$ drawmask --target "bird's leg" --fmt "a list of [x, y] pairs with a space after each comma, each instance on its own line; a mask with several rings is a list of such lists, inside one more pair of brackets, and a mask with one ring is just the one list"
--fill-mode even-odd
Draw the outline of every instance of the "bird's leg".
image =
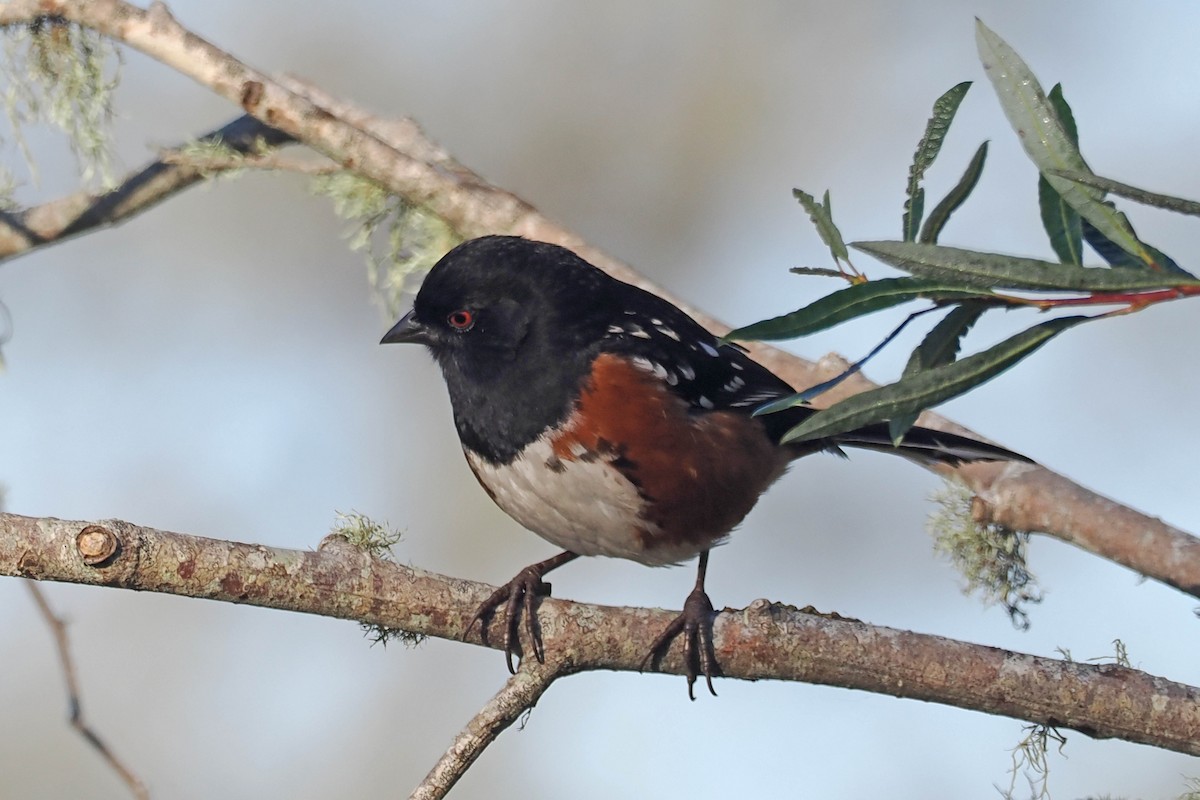
[[709, 551], [700, 553], [696, 585], [686, 600], [682, 611], [655, 640], [649, 652], [642, 662], [641, 668], [645, 669], [647, 665], [656, 666], [674, 638], [683, 632], [689, 698], [695, 700], [693, 688], [699, 674], [704, 675], [709, 692], [716, 697], [712, 681], [713, 676], [720, 674], [712, 639], [712, 631], [715, 611], [704, 587]]
[[514, 675], [513, 656], [519, 648], [519, 625], [520, 611], [524, 610], [527, 632], [534, 655], [539, 663], [544, 662], [544, 651], [539, 630], [536, 623], [535, 597], [551, 595], [551, 585], [543, 580], [543, 576], [550, 571], [577, 558], [578, 554], [569, 551], [565, 551], [555, 556], [524, 568], [510, 581], [493, 592], [479, 607], [464, 632], [464, 638], [478, 622], [481, 626], [481, 639], [487, 644], [487, 621], [502, 603], [505, 607], [506, 620], [505, 625], [504, 647], [508, 669]]

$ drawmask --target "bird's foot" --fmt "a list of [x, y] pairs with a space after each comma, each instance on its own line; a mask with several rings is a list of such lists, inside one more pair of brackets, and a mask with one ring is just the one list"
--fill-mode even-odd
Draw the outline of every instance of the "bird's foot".
[[478, 622], [481, 627], [481, 638], [487, 645], [488, 621], [500, 606], [504, 606], [505, 619], [504, 628], [504, 649], [509, 672], [515, 674], [513, 656], [521, 656], [519, 621], [523, 610], [527, 637], [534, 655], [539, 663], [544, 662], [544, 650], [536, 617], [536, 598], [551, 595], [551, 584], [543, 580], [545, 561], [525, 568], [507, 583], [497, 589], [480, 605], [464, 632], [464, 638]]
[[702, 588], [697, 587], [689, 594], [682, 611], [654, 641], [640, 668], [656, 667], [672, 641], [680, 634], [684, 634], [685, 663], [689, 698], [694, 701], [694, 686], [700, 674], [704, 676], [709, 693], [716, 696], [711, 678], [721, 674], [716, 658], [712, 638], [712, 630], [716, 613], [709, 597]]

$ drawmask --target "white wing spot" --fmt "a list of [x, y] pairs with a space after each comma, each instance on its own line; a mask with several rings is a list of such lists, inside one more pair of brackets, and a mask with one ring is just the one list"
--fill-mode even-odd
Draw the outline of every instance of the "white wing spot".
[[613, 334], [621, 334], [625, 332], [625, 329], [620, 326], [616, 325], [609, 325], [606, 333]]
[[722, 391], [729, 393], [735, 392], [746, 385], [744, 380], [740, 376], [736, 376], [722, 387]]
[[651, 335], [638, 325], [634, 324], [625, 329], [630, 335], [637, 338], [650, 339]]
[[700, 396], [698, 399], [698, 403], [702, 408], [707, 409], [714, 409], [714, 403], [710, 399], [705, 396]]
[[658, 332], [668, 337], [677, 342], [681, 341], [680, 336], [668, 327], [655, 327]]
[[768, 390], [761, 390], [737, 398], [731, 405], [741, 407], [756, 405], [769, 401], [772, 401], [784, 396], [782, 393]]
[[696, 376], [694, 369], [690, 365], [681, 362], [676, 366], [680, 374], [685, 380], [690, 381], [694, 380]]
[[[699, 345], [704, 352], [711, 357], [719, 357], [719, 351], [706, 342], [700, 342]], [[735, 363], [734, 367], [741, 370], [741, 367]]]
[[655, 371], [655, 367], [654, 363], [643, 357], [635, 356], [631, 358], [631, 363], [636, 367], [642, 370], [653, 374]]
[[663, 365], [645, 358], [638, 356], [631, 359], [633, 365], [653, 375], [661, 380], [671, 383], [677, 382], [677, 379]]

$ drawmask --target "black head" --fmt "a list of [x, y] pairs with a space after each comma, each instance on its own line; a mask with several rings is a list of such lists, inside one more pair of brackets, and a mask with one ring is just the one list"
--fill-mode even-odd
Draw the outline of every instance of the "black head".
[[444, 369], [466, 371], [476, 380], [486, 382], [500, 378], [521, 358], [538, 355], [538, 348], [552, 344], [557, 353], [589, 344], [588, 339], [603, 339], [612, 286], [619, 283], [563, 247], [509, 236], [487, 236], [462, 243], [445, 255], [430, 271], [415, 298], [413, 310], [402, 318], [383, 338], [381, 343], [412, 342], [426, 345]]
[[442, 369], [454, 406], [456, 423], [465, 445], [497, 461], [511, 455], [569, 412], [570, 403], [605, 335], [619, 283], [563, 247], [514, 237], [488, 236], [461, 243], [434, 265], [416, 296], [413, 309], [383, 337], [382, 343], [414, 342], [426, 345]]

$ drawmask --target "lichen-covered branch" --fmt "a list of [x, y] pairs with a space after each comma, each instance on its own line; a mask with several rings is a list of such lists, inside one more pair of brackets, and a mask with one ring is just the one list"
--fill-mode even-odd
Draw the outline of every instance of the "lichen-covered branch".
[[544, 664], [523, 661], [520, 668], [480, 710], [456, 737], [452, 745], [411, 794], [409, 800], [439, 800], [444, 797], [488, 746], [523, 714], [532, 708], [561, 672], [561, 661]]
[[[203, 166], [164, 157], [149, 163], [125, 177], [115, 188], [104, 192], [80, 191], [20, 212], [0, 211], [0, 262], [45, 245], [62, 241], [100, 227], [116, 225], [135, 215], [147, 210], [177, 193], [204, 180], [207, 174]], [[223, 146], [235, 152], [248, 153], [260, 147], [275, 147], [291, 141], [291, 137], [272, 129], [251, 116], [243, 116], [200, 138], [200, 142], [220, 141]]]
[[[1042, 532], [1160, 581], [1195, 597], [1200, 597], [1200, 540], [1156, 517], [1151, 517], [1084, 488], [1064, 477], [1045, 469], [1016, 470], [993, 477], [989, 469], [974, 481], [968, 480], [977, 496], [971, 513], [977, 522], [998, 524], [1011, 529]], [[973, 472], [969, 465], [962, 470], [969, 475]]]
[[[747, 608], [720, 613], [714, 631], [717, 654], [724, 674], [729, 678], [791, 680], [839, 686], [941, 703], [1080, 731], [1097, 738], [1119, 738], [1200, 756], [1200, 690], [1123, 666], [1079, 664], [882, 627], [759, 601]], [[342, 537], [328, 537], [317, 551], [304, 552], [171, 533], [117, 521], [90, 523], [0, 514], [0, 574], [198, 597], [357, 620], [385, 627], [458, 640], [490, 587], [380, 560], [354, 548]], [[604, 607], [547, 598], [539, 613], [551, 673], [559, 676], [587, 670], [637, 671], [655, 637], [673, 616], [662, 610]], [[676, 648], [663, 660], [661, 671], [683, 675], [684, 666]], [[482, 645], [478, 628], [465, 639]], [[487, 639], [495, 646], [502, 636]]]

